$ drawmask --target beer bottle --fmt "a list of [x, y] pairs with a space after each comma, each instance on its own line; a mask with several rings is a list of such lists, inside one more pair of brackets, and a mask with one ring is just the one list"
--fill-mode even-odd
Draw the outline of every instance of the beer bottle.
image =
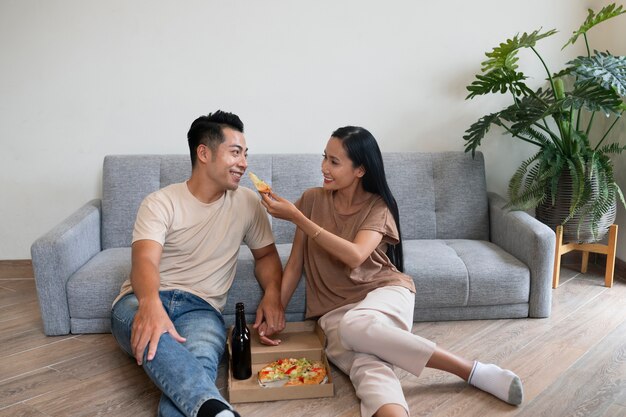
[[250, 332], [246, 324], [245, 315], [244, 304], [240, 302], [236, 304], [236, 312], [235, 325], [232, 332], [231, 344], [232, 354], [231, 358], [232, 374], [235, 379], [247, 379], [252, 375], [251, 362]]

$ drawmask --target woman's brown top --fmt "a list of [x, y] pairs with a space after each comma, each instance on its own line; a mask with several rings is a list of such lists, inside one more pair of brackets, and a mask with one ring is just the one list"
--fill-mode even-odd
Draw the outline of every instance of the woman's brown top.
[[341, 214], [336, 211], [334, 203], [334, 192], [318, 188], [313, 188], [304, 192], [296, 205], [304, 215], [326, 230], [351, 242], [360, 230], [371, 230], [379, 232], [383, 235], [382, 241], [372, 254], [357, 268], [351, 269], [337, 258], [323, 249], [312, 238], [306, 237], [304, 245], [304, 270], [306, 275], [307, 301], [306, 318], [318, 317], [341, 306], [361, 301], [370, 291], [383, 286], [402, 286], [415, 293], [415, 287], [412, 278], [396, 269], [387, 256], [386, 251], [389, 244], [397, 244], [399, 240], [398, 230], [392, 214], [380, 195], [374, 195], [355, 209], [353, 213]]

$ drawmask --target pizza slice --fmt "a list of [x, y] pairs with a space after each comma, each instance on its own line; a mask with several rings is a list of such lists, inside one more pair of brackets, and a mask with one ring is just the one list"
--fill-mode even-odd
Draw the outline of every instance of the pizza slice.
[[271, 193], [271, 187], [252, 172], [248, 172], [249, 176], [257, 190], [261, 193]]
[[270, 363], [263, 368], [258, 372], [258, 380], [260, 385], [264, 387], [270, 387], [283, 386], [289, 380], [289, 376], [284, 372], [289, 368], [284, 366], [290, 359], [280, 359]]
[[263, 368], [258, 373], [258, 380], [260, 385], [264, 387], [272, 387], [304, 385], [324, 384], [327, 379], [327, 371], [322, 361], [311, 361], [305, 358], [296, 359], [294, 358], [284, 358], [270, 363]]
[[311, 362], [307, 361], [307, 363], [303, 365], [292, 374], [286, 384], [286, 386], [299, 385], [315, 385], [324, 383], [326, 380], [326, 370], [324, 364], [319, 361]]

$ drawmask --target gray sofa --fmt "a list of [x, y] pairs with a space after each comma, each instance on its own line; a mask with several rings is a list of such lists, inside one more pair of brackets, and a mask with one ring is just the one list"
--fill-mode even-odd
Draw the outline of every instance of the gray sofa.
[[[555, 239], [553, 231], [525, 213], [503, 210], [504, 199], [486, 191], [483, 155], [478, 153], [475, 159], [461, 152], [438, 153], [388, 153], [384, 155], [388, 178], [399, 205], [404, 243], [405, 272], [414, 278], [417, 289], [414, 319], [418, 321], [541, 317], [549, 316], [551, 308], [551, 280]], [[49, 335], [108, 332], [110, 328], [110, 306], [122, 283], [129, 275], [131, 234], [138, 206], [147, 194], [171, 183], [184, 181], [190, 175], [190, 163], [187, 155], [113, 155], [104, 158], [102, 199], [90, 201], [57, 226], [33, 243], [31, 250], [37, 290], [45, 332]], [[268, 182], [276, 192], [292, 201], [296, 200], [304, 189], [321, 185], [320, 156], [311, 154], [263, 154], [249, 156], [249, 169]], [[253, 259], [248, 248], [242, 245], [235, 282], [230, 291], [224, 315], [227, 323], [233, 323], [235, 302], [244, 301], [251, 319], [262, 293], [253, 275]], [[272, 226], [283, 265], [289, 254], [294, 228], [289, 222], [272, 219]], [[286, 311], [288, 320], [303, 320], [305, 307], [305, 292], [302, 280]], [[253, 187], [246, 176], [242, 186]]]

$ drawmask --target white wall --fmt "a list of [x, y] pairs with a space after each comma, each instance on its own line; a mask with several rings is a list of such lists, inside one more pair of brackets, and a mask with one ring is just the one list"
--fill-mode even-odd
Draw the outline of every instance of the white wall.
[[[220, 108], [238, 113], [244, 120], [250, 152], [320, 152], [331, 131], [344, 124], [359, 124], [371, 129], [385, 151], [424, 151], [463, 150], [463, 131], [480, 116], [499, 109], [508, 98], [465, 101], [465, 85], [472, 81], [487, 50], [518, 32], [555, 28], [562, 32], [540, 43], [539, 48], [554, 72], [577, 53], [575, 49], [559, 50], [570, 34], [585, 19], [587, 3], [568, 0], [528, 0], [522, 3], [505, 0], [450, 1], [446, 2], [405, 0], [388, 2], [359, 0], [296, 2], [274, 0], [226, 2], [211, 1], [43, 0], [0, 0], [0, 259], [28, 259], [30, 243], [90, 199], [99, 197], [103, 156], [115, 153], [187, 153], [185, 134], [193, 118]], [[482, 147], [486, 157], [489, 189], [504, 193], [511, 173], [532, 150], [494, 131]], [[545, 78], [536, 60], [525, 53], [534, 65], [523, 68], [535, 75], [534, 86]]]
[[[616, 55], [626, 55], [626, 14], [605, 22], [602, 27], [603, 30], [596, 32], [589, 32], [589, 36], [590, 46], [603, 51], [607, 50]], [[626, 212], [621, 204], [618, 204], [616, 223], [619, 224], [617, 244], [617, 257], [626, 261]], [[617, 183], [626, 195], [626, 151], [620, 155], [613, 157], [615, 175]], [[619, 142], [623, 147], [626, 143], [626, 114], [617, 124], [613, 129], [611, 134], [606, 138], [604, 143]], [[611, 1], [601, 0], [600, 4], [610, 4]], [[604, 121], [603, 126], [608, 129], [609, 121]]]

